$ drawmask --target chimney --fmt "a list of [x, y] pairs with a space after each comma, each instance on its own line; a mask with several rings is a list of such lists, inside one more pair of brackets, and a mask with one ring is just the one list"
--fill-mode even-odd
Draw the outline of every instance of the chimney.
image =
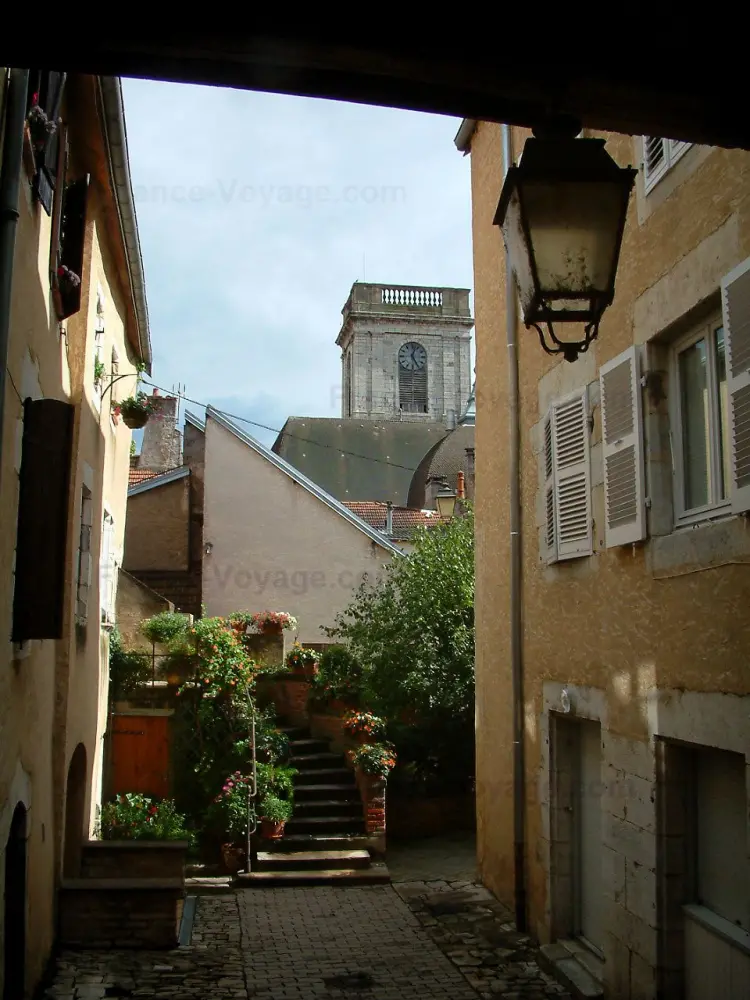
[[151, 399], [154, 408], [144, 428], [142, 444], [138, 467], [159, 472], [163, 472], [179, 466], [181, 460], [175, 449], [176, 424], [178, 398], [170, 396], [160, 397], [155, 389]]
[[465, 490], [465, 477], [463, 471], [459, 471], [457, 475], [457, 491], [456, 495], [459, 500], [465, 499], [466, 495]]
[[466, 480], [466, 492], [468, 500], [473, 500], [475, 491], [475, 450], [472, 446], [465, 449], [466, 457], [466, 467], [467, 471]]
[[386, 532], [387, 536], [392, 537], [393, 533], [393, 505], [391, 501], [388, 501], [386, 505]]

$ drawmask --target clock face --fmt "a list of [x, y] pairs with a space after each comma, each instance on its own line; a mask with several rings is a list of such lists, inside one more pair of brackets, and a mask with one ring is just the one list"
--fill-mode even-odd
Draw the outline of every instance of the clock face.
[[422, 369], [426, 363], [426, 349], [421, 345], [414, 342], [409, 342], [402, 345], [398, 353], [398, 359], [400, 366], [406, 370], [413, 371]]

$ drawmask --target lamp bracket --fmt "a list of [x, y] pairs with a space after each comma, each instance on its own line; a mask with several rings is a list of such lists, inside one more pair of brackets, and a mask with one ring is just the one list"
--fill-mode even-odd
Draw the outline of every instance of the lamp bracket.
[[533, 322], [527, 324], [527, 328], [532, 327], [537, 331], [542, 348], [548, 354], [553, 355], [562, 354], [565, 360], [569, 362], [575, 362], [580, 354], [585, 353], [598, 334], [600, 317], [597, 317], [592, 321], [584, 326], [584, 336], [583, 340], [566, 342], [559, 339], [554, 331], [551, 321], [546, 322], [546, 334], [540, 324]]

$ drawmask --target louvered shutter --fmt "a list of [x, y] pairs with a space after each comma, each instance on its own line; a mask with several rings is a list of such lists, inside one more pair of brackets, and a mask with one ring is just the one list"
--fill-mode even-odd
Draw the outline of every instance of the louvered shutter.
[[78, 586], [77, 603], [77, 617], [81, 622], [85, 622], [88, 616], [88, 608], [92, 569], [91, 536], [93, 521], [93, 501], [90, 491], [84, 487], [82, 491], [81, 508], [81, 530], [79, 548]]
[[642, 412], [638, 349], [634, 346], [602, 366], [600, 370], [605, 501], [605, 535], [606, 547], [613, 547], [638, 541], [646, 537]]
[[727, 357], [727, 370], [731, 447], [732, 509], [736, 512], [750, 511], [750, 257], [724, 278], [721, 283], [724, 332]]
[[587, 399], [585, 389], [580, 395], [556, 405], [554, 409], [552, 426], [555, 485], [555, 525], [557, 556], [559, 560], [589, 555], [593, 552], [591, 515], [589, 436]]
[[548, 564], [557, 560], [555, 521], [554, 455], [552, 426], [553, 420], [551, 410], [544, 422], [544, 516], [543, 555]]
[[660, 137], [650, 136], [643, 136], [643, 152], [645, 185], [647, 190], [661, 177], [668, 167], [668, 151], [666, 141]]
[[[68, 185], [65, 192], [62, 210], [59, 259], [61, 265], [66, 267], [81, 279], [83, 275], [83, 267], [89, 175]], [[81, 283], [74, 287], [61, 282], [58, 287], [59, 296], [58, 315], [60, 319], [65, 319], [79, 311], [81, 302]]]

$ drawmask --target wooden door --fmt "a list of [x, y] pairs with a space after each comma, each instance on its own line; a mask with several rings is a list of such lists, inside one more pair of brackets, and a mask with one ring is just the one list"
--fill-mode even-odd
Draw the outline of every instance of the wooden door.
[[115, 715], [113, 721], [112, 748], [112, 790], [114, 794], [137, 792], [162, 797], [169, 796], [169, 716]]

